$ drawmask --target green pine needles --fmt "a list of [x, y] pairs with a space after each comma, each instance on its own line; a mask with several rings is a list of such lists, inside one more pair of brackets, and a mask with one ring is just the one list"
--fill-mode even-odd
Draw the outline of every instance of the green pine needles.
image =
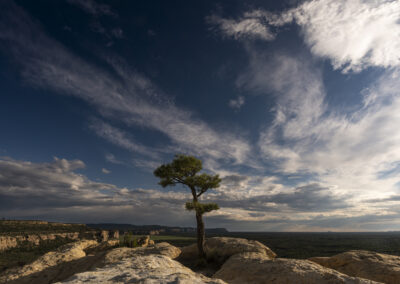
[[219, 208], [219, 206], [215, 203], [207, 203], [203, 204], [198, 202], [188, 202], [185, 204], [185, 208], [190, 211], [196, 211], [201, 212], [202, 216], [205, 213], [211, 212], [211, 211], [220, 209]]

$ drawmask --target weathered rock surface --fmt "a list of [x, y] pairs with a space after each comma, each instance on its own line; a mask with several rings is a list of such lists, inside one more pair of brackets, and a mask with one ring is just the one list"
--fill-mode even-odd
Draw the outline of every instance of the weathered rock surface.
[[[67, 257], [57, 263], [53, 257], [59, 254], [49, 253], [46, 259], [50, 259], [46, 265], [36, 265], [37, 262], [42, 263], [39, 258], [36, 262], [19, 269], [15, 269], [11, 271], [7, 271], [6, 275], [0, 278], [0, 283], [6, 282], [12, 284], [48, 284], [64, 280], [75, 274], [91, 270], [102, 267], [106, 265], [114, 264], [128, 258], [129, 260], [138, 256], [153, 255], [163, 255], [172, 258], [176, 258], [180, 253], [179, 249], [167, 243], [159, 243], [152, 247], [140, 248], [117, 248], [108, 250], [113, 244], [113, 240], [107, 242], [103, 242], [93, 247], [87, 247], [88, 254], [85, 256], [85, 252], [74, 249], [72, 251], [65, 249], [67, 256], [75, 252], [75, 258]], [[31, 269], [33, 265], [35, 269]], [[86, 246], [80, 246], [83, 248]]]
[[219, 278], [231, 284], [244, 284], [249, 283], [253, 284], [264, 283], [287, 284], [291, 283], [302, 284], [322, 284], [326, 283], [333, 284], [339, 283], [354, 284], [372, 284], [381, 283], [365, 279], [352, 277], [341, 273], [335, 270], [324, 267], [307, 260], [287, 259], [269, 259], [262, 253], [247, 252], [234, 255], [227, 260], [220, 269], [213, 276], [213, 278]]
[[5, 283], [9, 281], [18, 279], [44, 270], [50, 267], [56, 266], [62, 263], [71, 261], [82, 258], [86, 256], [85, 249], [98, 245], [97, 241], [91, 240], [84, 240], [64, 245], [55, 251], [49, 252], [45, 254], [33, 262], [22, 267], [12, 268], [4, 272], [0, 278], [0, 283]]
[[141, 247], [147, 247], [149, 245], [150, 237], [149, 235], [145, 235], [147, 236], [140, 237], [137, 242], [139, 243], [137, 244]]
[[17, 247], [18, 243], [17, 239], [16, 237], [6, 236], [0, 236], [0, 251], [15, 247]]
[[343, 253], [330, 257], [317, 257], [308, 259], [323, 266], [334, 269], [348, 275], [365, 278], [390, 284], [400, 283], [400, 257], [396, 256], [390, 255], [367, 251], [351, 251]]
[[99, 268], [94, 271], [89, 271], [77, 274], [62, 283], [74, 284], [83, 283], [89, 283], [98, 284], [105, 283], [109, 284], [114, 283], [144, 283], [148, 284], [169, 283], [192, 284], [200, 283], [223, 284], [227, 282], [217, 279], [212, 279], [196, 273], [186, 267], [166, 256], [160, 255], [139, 255], [130, 259], [125, 259], [117, 263], [110, 264], [102, 268]]
[[117, 248], [110, 251], [105, 255], [104, 262], [106, 264], [114, 263], [126, 258], [131, 258], [137, 255], [149, 255], [153, 254], [166, 256], [172, 259], [176, 258], [180, 255], [181, 251], [179, 248], [173, 246], [165, 242], [161, 242], [163, 243], [158, 243], [151, 247], [126, 248], [128, 247]]
[[[229, 257], [238, 253], [247, 252], [257, 252], [263, 254], [266, 258], [272, 259], [276, 257], [276, 254], [266, 246], [259, 242], [254, 240], [249, 240], [240, 238], [220, 237], [215, 237], [206, 239], [205, 244], [205, 250], [208, 257], [212, 257], [222, 262], [229, 258]], [[181, 248], [181, 258], [184, 259], [196, 258], [198, 254], [197, 244], [192, 245]]]

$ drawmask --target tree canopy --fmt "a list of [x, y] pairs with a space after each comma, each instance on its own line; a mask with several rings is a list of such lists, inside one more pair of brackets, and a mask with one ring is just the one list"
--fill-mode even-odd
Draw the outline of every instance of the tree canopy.
[[202, 161], [192, 156], [188, 156], [180, 154], [175, 156], [175, 159], [171, 163], [162, 165], [154, 171], [154, 175], [160, 178], [160, 182], [159, 183], [162, 187], [173, 186], [177, 184], [182, 184], [188, 186], [195, 193], [197, 198], [199, 197], [210, 188], [215, 188], [219, 187], [221, 180], [218, 175], [210, 175], [205, 173], [201, 174], [196, 174], [202, 170]]

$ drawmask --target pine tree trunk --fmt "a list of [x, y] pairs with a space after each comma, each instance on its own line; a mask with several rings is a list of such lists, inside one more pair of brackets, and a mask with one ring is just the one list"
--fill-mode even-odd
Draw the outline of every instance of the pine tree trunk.
[[[198, 252], [199, 260], [206, 260], [206, 254], [204, 250], [205, 236], [204, 222], [203, 221], [201, 211], [200, 213], [197, 209], [196, 212], [197, 232], [197, 240]], [[191, 186], [191, 189], [193, 197], [193, 204], [197, 203], [198, 199], [195, 188]]]
[[197, 230], [197, 243], [198, 247], [199, 259], [206, 259], [206, 255], [204, 249], [205, 238], [205, 234], [204, 223], [202, 218], [202, 214], [196, 212]]

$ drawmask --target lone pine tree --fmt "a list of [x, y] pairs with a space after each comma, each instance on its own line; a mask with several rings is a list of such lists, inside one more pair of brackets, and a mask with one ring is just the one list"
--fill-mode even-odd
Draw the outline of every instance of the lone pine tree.
[[154, 171], [154, 175], [160, 179], [159, 183], [162, 187], [173, 186], [177, 184], [181, 184], [188, 187], [191, 190], [193, 201], [186, 203], [186, 209], [190, 211], [195, 211], [197, 224], [197, 243], [200, 260], [206, 260], [206, 255], [204, 250], [205, 232], [203, 218], [203, 214], [219, 209], [218, 205], [214, 203], [200, 203], [199, 199], [208, 189], [219, 187], [221, 180], [218, 175], [198, 174], [202, 169], [202, 161], [192, 156], [182, 155], [180, 154], [175, 156], [174, 160], [171, 163], [162, 165]]

